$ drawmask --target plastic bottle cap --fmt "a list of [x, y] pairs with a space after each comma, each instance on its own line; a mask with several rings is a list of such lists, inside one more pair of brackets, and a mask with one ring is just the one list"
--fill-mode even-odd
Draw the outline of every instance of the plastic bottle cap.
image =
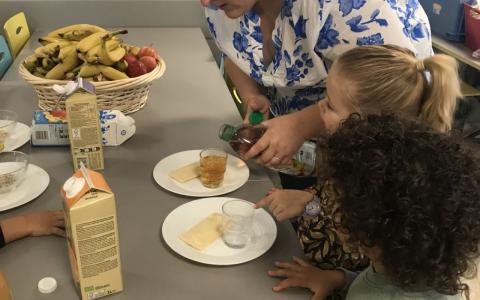
[[74, 176], [72, 176], [64, 183], [63, 188], [68, 198], [72, 198], [73, 197], [82, 190], [85, 184], [85, 179]]
[[263, 122], [263, 115], [262, 113], [258, 111], [253, 111], [255, 112], [250, 113], [249, 117], [249, 121], [251, 125], [257, 125]]
[[45, 294], [49, 294], [55, 291], [57, 287], [57, 281], [52, 277], [44, 277], [46, 278], [42, 278], [38, 283], [38, 288], [39, 292]]

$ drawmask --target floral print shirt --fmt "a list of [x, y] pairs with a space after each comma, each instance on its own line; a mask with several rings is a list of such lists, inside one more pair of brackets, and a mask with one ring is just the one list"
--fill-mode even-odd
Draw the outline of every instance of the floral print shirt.
[[280, 115], [299, 110], [314, 103], [323, 97], [328, 69], [335, 58], [353, 47], [376, 44], [395, 44], [410, 49], [421, 59], [433, 54], [431, 46], [431, 34], [427, 16], [417, 0], [284, 0], [284, 4], [276, 21], [272, 36], [275, 52], [273, 59], [268, 65], [264, 63], [262, 50], [263, 38], [260, 28], [260, 18], [253, 9], [237, 19], [229, 19], [223, 11], [214, 7], [206, 7], [206, 17], [209, 29], [219, 48], [228, 57], [246, 74], [266, 88], [266, 93], [271, 103], [271, 111], [273, 115]]

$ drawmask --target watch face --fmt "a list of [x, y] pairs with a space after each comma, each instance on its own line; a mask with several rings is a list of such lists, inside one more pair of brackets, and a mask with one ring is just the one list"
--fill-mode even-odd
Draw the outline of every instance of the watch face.
[[306, 206], [306, 210], [305, 208], [307, 214], [311, 216], [315, 216], [319, 214], [320, 210], [320, 206], [318, 202], [314, 201], [310, 201]]

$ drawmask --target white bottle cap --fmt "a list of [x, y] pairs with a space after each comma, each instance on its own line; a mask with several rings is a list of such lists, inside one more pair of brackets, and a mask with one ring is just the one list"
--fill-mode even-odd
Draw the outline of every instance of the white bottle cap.
[[85, 184], [85, 179], [80, 177], [72, 176], [64, 183], [63, 188], [68, 198], [72, 198], [73, 197], [82, 190]]
[[38, 283], [38, 288], [39, 292], [45, 294], [49, 294], [55, 291], [57, 287], [57, 281], [52, 277], [44, 277], [46, 278], [42, 278]]

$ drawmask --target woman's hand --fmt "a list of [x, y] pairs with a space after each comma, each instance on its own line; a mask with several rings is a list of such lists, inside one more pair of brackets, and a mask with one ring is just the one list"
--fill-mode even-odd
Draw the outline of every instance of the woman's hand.
[[246, 160], [258, 156], [259, 163], [266, 165], [273, 166], [286, 165], [290, 164], [293, 155], [301, 146], [304, 142], [305, 138], [302, 132], [301, 124], [298, 120], [298, 115], [294, 113], [282, 116], [269, 120], [265, 121], [261, 124], [267, 129], [261, 139], [258, 140], [245, 155]]
[[288, 219], [299, 216], [304, 212], [305, 207], [308, 202], [312, 200], [313, 194], [309, 192], [300, 190], [276, 189], [268, 193], [267, 196], [255, 204], [255, 208], [259, 208], [268, 207], [271, 212], [277, 220], [277, 221], [281, 222]]
[[270, 103], [268, 99], [265, 95], [261, 94], [251, 94], [253, 95], [246, 96], [242, 98], [242, 100], [244, 104], [246, 109], [246, 113], [244, 121], [245, 124], [249, 124], [249, 117], [251, 112], [258, 111], [262, 113], [263, 114], [263, 118], [264, 120], [268, 120], [269, 116], [269, 111]]
[[302, 287], [310, 289], [313, 293], [312, 300], [319, 300], [324, 299], [337, 289], [343, 288], [345, 284], [345, 276], [344, 272], [335, 270], [322, 270], [311, 265], [297, 257], [293, 257], [293, 262], [276, 262], [277, 269], [272, 271], [268, 271], [268, 276], [285, 278], [277, 284], [273, 289], [276, 293], [290, 287]]

